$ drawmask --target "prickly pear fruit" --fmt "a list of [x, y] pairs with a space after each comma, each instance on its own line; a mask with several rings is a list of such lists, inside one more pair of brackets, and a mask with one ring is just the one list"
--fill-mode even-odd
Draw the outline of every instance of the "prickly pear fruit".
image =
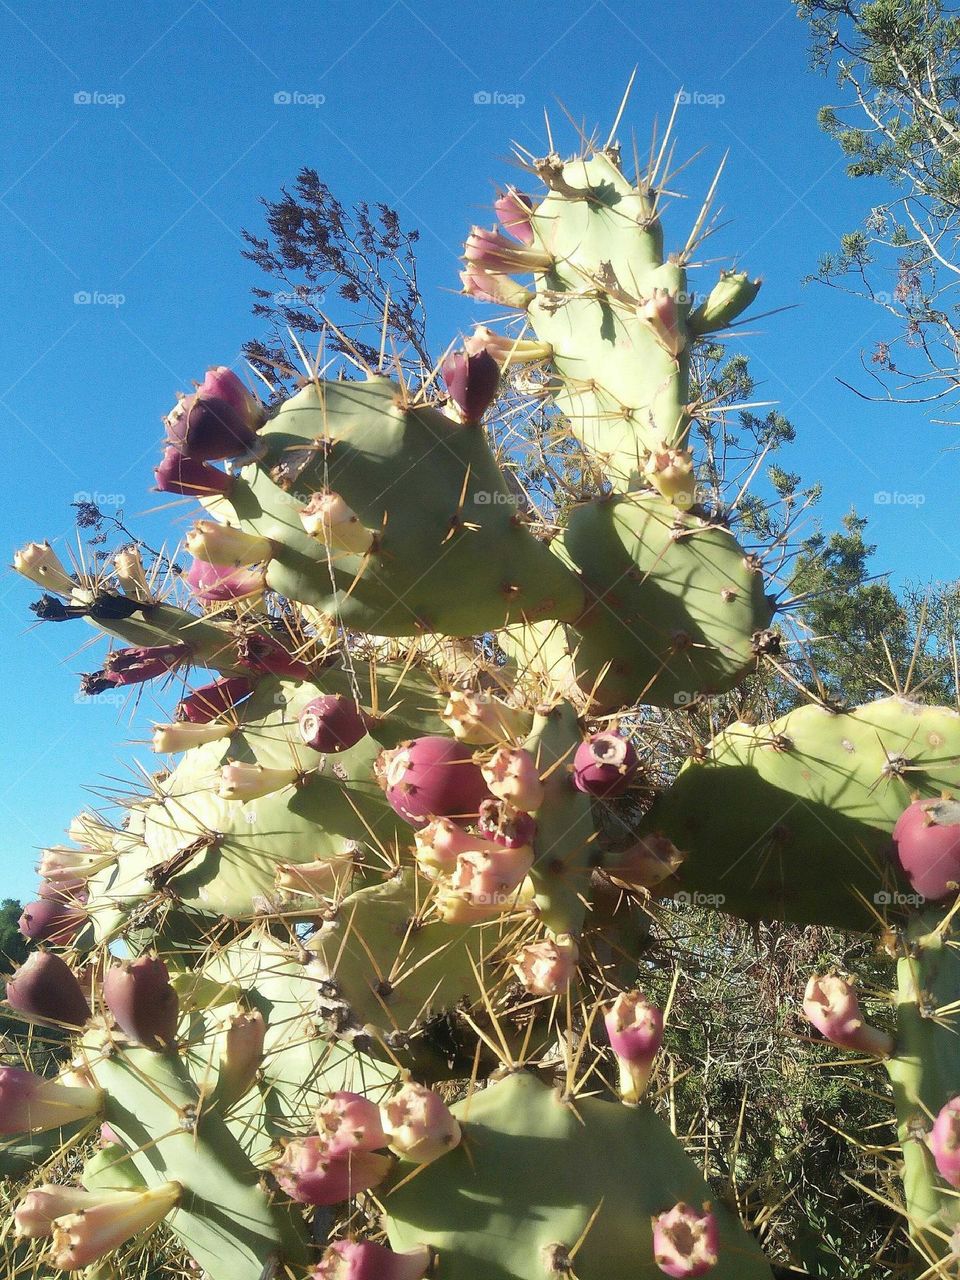
[[266, 420], [267, 410], [257, 395], [250, 391], [238, 376], [229, 367], [221, 365], [209, 368], [196, 393], [199, 398], [211, 398], [223, 401], [229, 404], [251, 430], [257, 431]]
[[642, 837], [628, 849], [612, 853], [604, 865], [604, 873], [616, 886], [629, 890], [641, 888], [651, 889], [675, 874], [684, 861], [684, 856], [667, 837], [654, 834]]
[[422, 1280], [429, 1268], [432, 1260], [431, 1250], [426, 1246], [400, 1253], [396, 1253], [371, 1241], [338, 1241], [328, 1247], [321, 1261], [311, 1274], [310, 1280]]
[[74, 973], [61, 957], [49, 952], [38, 951], [31, 954], [6, 985], [6, 999], [11, 1008], [29, 1017], [36, 1017], [77, 1027], [82, 1026], [90, 1016], [90, 1009], [80, 984]]
[[960, 1188], [960, 1097], [954, 1097], [947, 1102], [938, 1113], [928, 1137], [927, 1141], [939, 1174], [954, 1188]]
[[76, 584], [48, 542], [38, 543], [30, 542], [14, 554], [14, 570], [49, 591], [62, 595], [70, 596]]
[[915, 891], [923, 897], [935, 901], [957, 892], [960, 887], [960, 822], [937, 822], [939, 800], [918, 800], [909, 805], [900, 816], [893, 831], [897, 860]]
[[482, 765], [483, 776], [490, 790], [495, 796], [521, 811], [536, 811], [543, 804], [545, 793], [535, 761], [529, 752], [521, 748], [514, 749], [502, 747], [495, 752], [491, 759]]
[[157, 1226], [180, 1200], [181, 1188], [178, 1183], [168, 1182], [145, 1190], [115, 1190], [98, 1193], [94, 1204], [53, 1220], [51, 1224], [52, 1246], [48, 1256], [52, 1265], [62, 1270], [75, 1271], [90, 1265], [129, 1240]]
[[888, 1057], [893, 1052], [893, 1039], [888, 1033], [870, 1026], [863, 1021], [857, 996], [852, 984], [837, 974], [811, 975], [805, 990], [803, 1000], [803, 1012], [808, 1021], [830, 1042], [842, 1047], [882, 1057]]
[[458, 1145], [461, 1138], [461, 1130], [458, 1122], [435, 1091], [411, 1081], [407, 1083], [381, 1107], [383, 1126], [390, 1149], [403, 1158], [419, 1164], [428, 1164]]
[[33, 1239], [49, 1236], [54, 1220], [72, 1213], [79, 1212], [99, 1202], [99, 1195], [81, 1188], [67, 1185], [42, 1184], [21, 1198], [14, 1212], [13, 1218], [15, 1235], [19, 1238]]
[[131, 962], [123, 961], [109, 968], [104, 975], [102, 986], [104, 1002], [123, 1033], [132, 1041], [158, 1052], [175, 1046], [179, 1011], [178, 997], [170, 983], [167, 967], [158, 957], [142, 956]]
[[368, 730], [367, 718], [353, 700], [339, 695], [325, 694], [310, 700], [302, 710], [299, 719], [300, 735], [306, 745], [316, 751], [324, 753], [336, 753], [351, 748], [365, 736]]
[[638, 771], [638, 759], [636, 751], [631, 742], [618, 734], [604, 732], [593, 735], [579, 746], [575, 752], [573, 764], [573, 777], [576, 787], [581, 791], [597, 798], [609, 799], [622, 794], [632, 782]]
[[529, 245], [534, 242], [534, 232], [531, 224], [532, 210], [532, 202], [529, 196], [513, 190], [509, 190], [494, 201], [494, 209], [498, 219], [505, 230], [522, 243]]
[[760, 279], [751, 281], [745, 272], [722, 272], [720, 280], [707, 297], [688, 317], [688, 327], [694, 336], [700, 336], [726, 327], [755, 300], [762, 283]]
[[215, 565], [199, 560], [194, 560], [186, 575], [186, 580], [194, 597], [202, 604], [211, 605], [261, 598], [265, 587], [264, 573], [259, 570]]
[[639, 991], [621, 992], [604, 1015], [604, 1021], [610, 1043], [618, 1059], [620, 1071], [620, 1095], [625, 1104], [639, 1102], [647, 1088], [655, 1059], [663, 1041], [663, 1015], [660, 1009], [648, 1001]]
[[173, 446], [187, 457], [203, 462], [209, 462], [233, 458], [249, 452], [257, 442], [256, 433], [227, 400], [198, 395], [185, 398], [167, 420], [168, 438]]
[[161, 461], [154, 471], [155, 487], [158, 491], [197, 498], [216, 495], [228, 495], [236, 485], [234, 477], [196, 458], [188, 458], [175, 447], [171, 446], [164, 450]]
[[500, 367], [496, 359], [483, 349], [473, 354], [462, 351], [454, 352], [444, 361], [441, 371], [451, 398], [459, 410], [463, 422], [468, 425], [479, 423], [487, 409], [496, 397], [500, 379]]
[[176, 711], [176, 719], [194, 724], [206, 724], [232, 709], [252, 692], [253, 682], [245, 676], [234, 676], [220, 679], [198, 688], [193, 691], [178, 704]]
[[67, 1125], [77, 1120], [92, 1118], [100, 1113], [104, 1094], [98, 1089], [76, 1085], [67, 1085], [54, 1080], [49, 1080], [16, 1066], [0, 1067], [0, 1135], [8, 1136], [51, 1129]]
[[338, 1091], [326, 1097], [316, 1112], [316, 1118], [318, 1133], [325, 1143], [327, 1154], [332, 1158], [344, 1156], [356, 1151], [374, 1151], [387, 1146], [387, 1139], [382, 1125], [380, 1109], [374, 1102], [354, 1092]]
[[60, 946], [69, 946], [76, 938], [89, 919], [86, 913], [77, 903], [65, 901], [61, 895], [54, 897], [43, 897], [25, 906], [18, 922], [19, 931], [27, 939], [35, 943], [48, 942]]
[[566, 991], [576, 970], [579, 952], [576, 942], [570, 934], [562, 934], [524, 945], [511, 962], [513, 968], [520, 982], [529, 993], [538, 996], [556, 996]]
[[422, 826], [432, 817], [445, 816], [464, 818], [476, 818], [482, 802], [491, 797], [480, 768], [473, 760], [470, 749], [457, 741], [436, 735], [428, 735], [403, 744], [395, 750], [382, 752], [377, 765], [378, 775], [392, 808], [411, 825]]
[[655, 1217], [653, 1221], [654, 1256], [659, 1269], [667, 1275], [674, 1278], [697, 1277], [707, 1274], [719, 1261], [719, 1235], [716, 1220], [707, 1203], [701, 1213], [681, 1202], [668, 1211]]
[[364, 1150], [355, 1150], [342, 1156], [331, 1156], [323, 1136], [310, 1135], [286, 1143], [281, 1158], [273, 1164], [272, 1171], [282, 1189], [293, 1199], [300, 1203], [320, 1206], [338, 1203], [361, 1191], [375, 1187], [385, 1178], [391, 1167], [391, 1157]]

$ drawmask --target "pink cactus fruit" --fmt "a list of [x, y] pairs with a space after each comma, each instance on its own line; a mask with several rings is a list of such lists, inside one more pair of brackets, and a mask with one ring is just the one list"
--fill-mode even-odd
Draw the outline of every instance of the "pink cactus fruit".
[[579, 745], [574, 755], [573, 776], [575, 786], [581, 791], [594, 797], [608, 799], [621, 795], [631, 783], [638, 771], [638, 759], [636, 751], [631, 742], [617, 733], [602, 732], [593, 735]]
[[870, 1026], [864, 1022], [855, 990], [851, 983], [837, 974], [812, 975], [807, 984], [803, 998], [803, 1012], [808, 1021], [828, 1040], [835, 1045], [880, 1057], [888, 1057], [893, 1051], [893, 1039], [888, 1033]]
[[319, 1135], [324, 1141], [327, 1153], [332, 1158], [344, 1157], [358, 1151], [375, 1151], [387, 1145], [387, 1139], [382, 1126], [380, 1109], [374, 1102], [354, 1092], [340, 1091], [328, 1095], [316, 1111], [316, 1122]]
[[662, 1011], [638, 991], [622, 992], [605, 1013], [604, 1021], [610, 1043], [617, 1057], [620, 1071], [620, 1092], [622, 1100], [627, 1103], [639, 1103], [648, 1086], [656, 1056], [662, 1044], [664, 1023]]
[[324, 694], [310, 700], [300, 713], [299, 722], [300, 735], [305, 744], [314, 750], [323, 753], [336, 753], [347, 750], [357, 744], [368, 733], [368, 718], [352, 698], [332, 694]]
[[719, 1259], [719, 1233], [716, 1219], [709, 1204], [704, 1204], [701, 1212], [682, 1202], [653, 1219], [653, 1248], [656, 1264], [663, 1273], [674, 1278], [702, 1277], [715, 1267]]
[[155, 1051], [161, 1051], [175, 1047], [179, 1010], [178, 996], [170, 984], [167, 968], [161, 959], [144, 955], [133, 961], [123, 961], [109, 968], [103, 977], [102, 988], [104, 1002], [123, 1033], [131, 1040]]
[[960, 885], [960, 823], [939, 824], [934, 819], [936, 808], [941, 802], [937, 800], [917, 800], [908, 806], [900, 816], [894, 828], [893, 837], [898, 861], [916, 893], [935, 902], [955, 893]]
[[381, 1108], [383, 1128], [390, 1149], [403, 1158], [418, 1164], [428, 1164], [456, 1147], [462, 1138], [459, 1124], [437, 1092], [409, 1080]]
[[216, 565], [194, 559], [185, 577], [192, 594], [198, 602], [207, 606], [246, 600], [257, 600], [264, 594], [265, 578], [262, 570]]
[[430, 818], [440, 816], [475, 818], [483, 801], [490, 795], [479, 766], [474, 762], [469, 747], [446, 737], [428, 735], [405, 743], [395, 750], [382, 753], [378, 761], [378, 775], [391, 805], [398, 814], [413, 826], [423, 826]]
[[927, 1139], [938, 1172], [951, 1187], [960, 1189], [960, 1097], [953, 1097], [941, 1108], [935, 1120]]
[[230, 494], [235, 484], [235, 478], [199, 459], [187, 457], [172, 445], [164, 450], [161, 461], [154, 471], [155, 488], [161, 492], [197, 498]]
[[431, 1265], [432, 1257], [431, 1250], [425, 1245], [406, 1252], [396, 1253], [383, 1246], [370, 1241], [338, 1241], [328, 1247], [321, 1261], [311, 1274], [310, 1280], [422, 1280]]
[[360, 1192], [377, 1186], [389, 1172], [392, 1162], [389, 1156], [360, 1149], [338, 1157], [330, 1156], [325, 1138], [315, 1135], [286, 1142], [281, 1158], [272, 1165], [272, 1171], [282, 1189], [296, 1202], [320, 1206], [337, 1204]]
[[18, 922], [18, 928], [23, 937], [35, 943], [47, 942], [59, 946], [70, 946], [88, 922], [89, 916], [76, 902], [65, 901], [61, 893], [55, 896], [42, 897], [36, 901], [26, 904]]
[[523, 244], [529, 245], [534, 242], [534, 233], [532, 223], [532, 200], [530, 196], [511, 189], [499, 196], [494, 204], [494, 209], [500, 223], [507, 232]]
[[241, 379], [229, 367], [221, 365], [209, 368], [196, 392], [199, 397], [217, 399], [229, 404], [251, 430], [257, 431], [267, 419], [267, 410], [257, 395], [248, 389]]
[[48, 1258], [53, 1266], [61, 1270], [79, 1270], [95, 1262], [127, 1241], [150, 1230], [161, 1222], [179, 1201], [182, 1189], [178, 1183], [170, 1182], [144, 1190], [107, 1190], [96, 1193], [96, 1203], [55, 1218], [51, 1224], [52, 1243]]
[[167, 420], [167, 434], [169, 442], [187, 457], [203, 462], [210, 462], [228, 459], [250, 452], [257, 442], [256, 432], [248, 424], [229, 401], [199, 393], [182, 400]]
[[524, 945], [510, 963], [521, 983], [529, 993], [538, 996], [555, 996], [563, 994], [567, 989], [576, 971], [579, 952], [576, 942], [572, 936], [564, 933]]
[[253, 682], [246, 676], [234, 676], [222, 678], [194, 690], [177, 705], [175, 720], [198, 724], [206, 724], [234, 708], [252, 692]]
[[483, 777], [494, 796], [508, 803], [516, 809], [527, 812], [539, 809], [543, 803], [545, 794], [536, 763], [532, 755], [523, 748], [500, 747], [482, 767]]
[[45, 951], [35, 951], [6, 983], [6, 1001], [14, 1010], [29, 1017], [80, 1027], [90, 1018], [90, 1008], [77, 977], [61, 957]]
[[0, 1067], [0, 1135], [9, 1136], [61, 1127], [82, 1119], [89, 1119], [101, 1113], [104, 1094], [98, 1089], [81, 1085], [64, 1084], [54, 1079], [47, 1079], [15, 1066]]
[[450, 397], [458, 408], [463, 422], [467, 425], [474, 425], [480, 422], [484, 414], [496, 398], [500, 380], [500, 367], [496, 359], [484, 350], [471, 355], [464, 351], [457, 351], [448, 356], [442, 365], [441, 372]]
[[510, 805], [500, 800], [490, 798], [481, 804], [476, 826], [479, 834], [484, 838], [509, 848], [519, 848], [532, 845], [537, 833], [537, 822], [530, 814], [514, 810]]

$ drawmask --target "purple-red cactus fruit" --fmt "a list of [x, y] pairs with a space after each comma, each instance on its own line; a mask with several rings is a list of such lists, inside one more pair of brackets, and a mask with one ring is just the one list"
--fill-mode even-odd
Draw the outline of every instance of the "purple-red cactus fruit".
[[479, 766], [473, 761], [471, 749], [455, 740], [435, 735], [428, 735], [405, 743], [396, 750], [382, 753], [378, 763], [381, 781], [390, 804], [399, 815], [414, 826], [421, 826], [434, 816], [476, 817], [482, 803], [490, 795]]
[[481, 803], [477, 825], [478, 833], [486, 839], [510, 848], [518, 848], [532, 845], [537, 832], [537, 821], [528, 813], [513, 810], [511, 806], [498, 799], [491, 798]]
[[188, 458], [172, 445], [165, 449], [160, 463], [154, 470], [155, 488], [162, 492], [198, 498], [208, 496], [229, 494], [236, 483], [234, 477], [196, 458]]
[[292, 655], [278, 638], [261, 633], [248, 633], [238, 639], [237, 647], [240, 663], [258, 673], [269, 673], [286, 679], [301, 680], [308, 680], [312, 678], [313, 672], [309, 664]]
[[267, 410], [257, 395], [250, 391], [240, 378], [229, 368], [221, 365], [209, 368], [197, 391], [198, 397], [215, 399], [227, 402], [250, 428], [255, 431], [266, 421]]
[[168, 437], [172, 445], [188, 457], [205, 462], [228, 459], [249, 452], [257, 440], [256, 433], [227, 400], [198, 395], [185, 398], [167, 421]]
[[142, 646], [119, 649], [107, 654], [102, 671], [83, 676], [83, 691], [88, 694], [97, 694], [110, 687], [124, 687], [145, 682], [163, 675], [189, 660], [191, 653], [190, 646], [183, 644], [167, 644], [147, 647]]
[[576, 787], [581, 791], [598, 798], [611, 798], [622, 794], [638, 772], [638, 756], [631, 742], [618, 734], [603, 732], [595, 734], [580, 744], [575, 753], [573, 764], [573, 776]]
[[947, 1102], [938, 1113], [927, 1139], [928, 1145], [934, 1159], [939, 1174], [954, 1188], [960, 1189], [960, 1097], [954, 1097]]
[[122, 1031], [129, 1039], [156, 1051], [172, 1048], [175, 1044], [179, 1009], [178, 997], [170, 983], [166, 965], [158, 957], [142, 956], [131, 962], [124, 961], [108, 969], [103, 978], [102, 989], [104, 1001]]
[[206, 724], [233, 708], [252, 692], [253, 684], [249, 678], [240, 676], [223, 678], [196, 689], [178, 704], [175, 715], [175, 719], [198, 724]]
[[431, 1250], [425, 1245], [406, 1252], [396, 1253], [383, 1246], [370, 1241], [344, 1241], [335, 1242], [327, 1248], [320, 1263], [312, 1271], [310, 1280], [422, 1280], [431, 1264], [432, 1258]]
[[27, 1016], [77, 1027], [82, 1026], [90, 1016], [90, 1009], [78, 979], [62, 958], [52, 953], [39, 951], [32, 953], [6, 984], [6, 1002], [16, 1011]]
[[611, 1046], [617, 1056], [620, 1069], [620, 1093], [624, 1102], [635, 1103], [640, 1100], [647, 1088], [655, 1059], [663, 1040], [663, 1012], [637, 991], [620, 993], [605, 1014], [604, 1021]]
[[353, 700], [339, 695], [327, 694], [311, 699], [302, 710], [299, 719], [300, 734], [305, 744], [316, 751], [324, 753], [336, 753], [351, 748], [367, 734], [367, 718]]
[[500, 223], [506, 231], [523, 244], [531, 245], [535, 239], [531, 219], [533, 202], [528, 195], [511, 190], [498, 197], [494, 204], [494, 209]]
[[194, 559], [185, 577], [192, 594], [202, 604], [211, 605], [242, 600], [260, 596], [264, 590], [265, 580], [263, 572], [253, 569], [216, 565]]
[[362, 1191], [375, 1187], [385, 1178], [393, 1163], [389, 1156], [359, 1149], [341, 1156], [331, 1156], [323, 1137], [311, 1135], [287, 1143], [280, 1159], [273, 1164], [272, 1171], [282, 1189], [293, 1199], [301, 1203], [321, 1206], [339, 1203]]
[[496, 398], [500, 378], [500, 366], [491, 354], [483, 350], [469, 356], [465, 351], [452, 352], [443, 363], [441, 371], [451, 398], [457, 406], [464, 424], [478, 424], [488, 408]]
[[956, 892], [960, 882], [960, 823], [942, 824], [935, 823], [930, 810], [940, 802], [934, 800], [918, 800], [909, 805], [899, 817], [893, 832], [897, 858], [902, 869], [916, 892], [925, 898], [936, 901]]
[[683, 1202], [653, 1219], [653, 1242], [654, 1258], [660, 1270], [670, 1277], [681, 1278], [699, 1277], [705, 1275], [717, 1264], [719, 1256], [719, 1235], [717, 1223], [709, 1204], [705, 1204], [701, 1213]]
[[893, 1039], [888, 1033], [864, 1023], [855, 989], [847, 980], [835, 974], [811, 975], [805, 990], [803, 1000], [803, 1013], [811, 1024], [830, 1042], [839, 1046], [880, 1057], [888, 1057], [893, 1049]]
[[70, 904], [57, 897], [46, 897], [25, 905], [18, 923], [18, 928], [23, 937], [35, 943], [49, 942], [59, 946], [70, 946], [88, 920], [87, 913], [76, 905]]
[[340, 1091], [328, 1095], [316, 1111], [317, 1132], [324, 1141], [327, 1155], [332, 1158], [346, 1156], [357, 1151], [375, 1151], [388, 1145], [382, 1124], [380, 1110], [375, 1103], [359, 1094], [347, 1091]]

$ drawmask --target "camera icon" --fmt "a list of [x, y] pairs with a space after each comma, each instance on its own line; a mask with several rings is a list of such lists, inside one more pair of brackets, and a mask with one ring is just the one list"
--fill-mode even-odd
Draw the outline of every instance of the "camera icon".
[[892, 896], [890, 892], [884, 891], [878, 891], [873, 897], [873, 902], [877, 905], [890, 905], [892, 901]]
[[73, 302], [77, 305], [90, 305], [93, 297], [89, 291], [76, 291], [73, 296]]
[[273, 96], [273, 101], [275, 105], [289, 105], [292, 101], [292, 94], [288, 91], [277, 91]]
[[492, 95], [490, 91], [477, 91], [473, 96], [473, 102], [477, 105], [489, 105], [492, 101]]
[[680, 891], [673, 895], [673, 902], [680, 906], [690, 906], [692, 902], [692, 898], [690, 893], [686, 891]]
[[679, 690], [674, 694], [673, 701], [675, 706], [683, 707], [692, 705], [695, 700], [695, 696], [692, 692], [684, 690]]
[[89, 105], [92, 100], [92, 96], [90, 92], [86, 91], [79, 91], [73, 94], [73, 101], [75, 105]]
[[487, 491], [478, 491], [474, 496], [474, 502], [479, 505], [489, 505], [492, 500], [491, 493]]

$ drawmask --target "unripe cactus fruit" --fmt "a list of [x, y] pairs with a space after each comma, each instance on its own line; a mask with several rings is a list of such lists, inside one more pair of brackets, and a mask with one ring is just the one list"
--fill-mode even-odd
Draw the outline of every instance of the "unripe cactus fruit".
[[581, 791], [594, 797], [608, 799], [621, 795], [632, 782], [638, 771], [638, 759], [636, 751], [631, 742], [618, 734], [604, 732], [593, 735], [577, 747], [573, 762], [573, 777], [576, 787]]
[[513, 968], [520, 982], [529, 993], [538, 996], [556, 996], [566, 991], [576, 971], [579, 952], [576, 942], [568, 933], [524, 945], [511, 962]]
[[857, 996], [852, 984], [837, 974], [811, 975], [805, 990], [803, 1000], [803, 1013], [813, 1026], [830, 1042], [838, 1046], [886, 1058], [893, 1052], [894, 1040], [888, 1033], [870, 1026], [863, 1021]]
[[526, 736], [530, 729], [531, 717], [529, 713], [516, 708], [489, 694], [472, 694], [455, 689], [449, 696], [441, 715], [443, 719], [458, 740], [475, 745], [480, 745], [518, 739]]
[[639, 991], [621, 992], [604, 1015], [604, 1021], [610, 1043], [618, 1059], [620, 1074], [620, 1095], [625, 1103], [638, 1103], [647, 1089], [655, 1059], [663, 1040], [663, 1015], [660, 1009], [648, 1001]]
[[538, 810], [543, 803], [545, 794], [536, 764], [531, 754], [523, 749], [502, 747], [495, 752], [491, 759], [482, 765], [483, 777], [494, 796], [525, 812]]
[[709, 1205], [704, 1205], [701, 1213], [682, 1202], [653, 1219], [653, 1241], [655, 1262], [663, 1273], [673, 1278], [698, 1277], [707, 1274], [719, 1261], [719, 1236], [717, 1223]]
[[48, 1256], [51, 1263], [60, 1270], [78, 1270], [96, 1261], [125, 1242], [157, 1226], [177, 1204], [181, 1193], [180, 1184], [169, 1182], [142, 1191], [116, 1190], [99, 1193], [94, 1204], [53, 1220], [51, 1225], [52, 1245]]
[[6, 984], [6, 1002], [16, 1011], [29, 1017], [35, 1017], [76, 1027], [82, 1026], [90, 1016], [90, 1008], [79, 982], [74, 973], [61, 957], [49, 952], [39, 951], [32, 953]]
[[345, 553], [362, 555], [371, 549], [374, 539], [372, 531], [364, 527], [357, 515], [339, 494], [328, 491], [321, 491], [312, 495], [306, 506], [300, 510], [300, 519], [305, 532], [322, 543], [331, 550]]
[[104, 975], [102, 985], [104, 1002], [123, 1033], [132, 1041], [154, 1051], [160, 1052], [175, 1047], [179, 1009], [178, 997], [170, 983], [166, 964], [157, 957], [142, 956], [133, 961], [123, 961], [109, 968]]
[[198, 520], [186, 535], [184, 542], [187, 552], [195, 558], [214, 565], [238, 567], [251, 565], [272, 558], [273, 546], [268, 538], [247, 533], [239, 528], [209, 520]]
[[49, 1080], [17, 1067], [0, 1067], [0, 1135], [9, 1136], [61, 1127], [78, 1120], [90, 1119], [100, 1114], [103, 1103], [103, 1093], [98, 1089], [76, 1085], [65, 1085], [56, 1080]]
[[461, 1139], [461, 1130], [458, 1122], [435, 1091], [411, 1081], [403, 1085], [400, 1090], [381, 1107], [383, 1127], [390, 1149], [403, 1158], [418, 1164], [428, 1164], [456, 1147]]
[[41, 586], [46, 590], [57, 594], [69, 596], [76, 585], [55, 553], [48, 542], [38, 543], [30, 542], [14, 554], [14, 569], [23, 576]]
[[15, 1235], [19, 1238], [33, 1239], [49, 1236], [55, 1219], [92, 1207], [100, 1198], [97, 1194], [81, 1188], [67, 1185], [42, 1184], [21, 1198], [14, 1212], [13, 1218]]
[[942, 899], [960, 889], [960, 822], [941, 823], [936, 820], [939, 800], [917, 800], [908, 806], [899, 817], [893, 831], [897, 860], [915, 891], [923, 897], [935, 901]]
[[610, 854], [603, 867], [605, 875], [617, 886], [630, 890], [641, 888], [651, 889], [675, 874], [684, 861], [684, 856], [667, 837], [653, 834], [641, 838], [627, 849]]
[[378, 776], [392, 808], [411, 825], [422, 826], [432, 817], [443, 816], [466, 818], [477, 817], [482, 802], [490, 796], [480, 768], [474, 761], [470, 749], [457, 741], [436, 735], [427, 735], [403, 744], [398, 749], [381, 753], [377, 763]]
[[246, 802], [267, 796], [297, 782], [301, 775], [298, 769], [269, 768], [261, 765], [242, 762], [230, 762], [221, 767], [218, 794], [224, 799]]
[[327, 694], [311, 699], [300, 713], [299, 722], [300, 735], [305, 744], [314, 750], [323, 753], [336, 753], [351, 748], [365, 736], [368, 730], [367, 718], [353, 700], [339, 695]]
[[316, 1111], [316, 1121], [318, 1133], [325, 1143], [327, 1154], [332, 1158], [344, 1156], [356, 1151], [374, 1151], [387, 1146], [387, 1139], [382, 1125], [380, 1109], [374, 1102], [354, 1092], [338, 1091], [327, 1096]]
[[296, 1202], [321, 1206], [339, 1203], [363, 1190], [371, 1189], [384, 1180], [392, 1165], [391, 1157], [364, 1150], [356, 1150], [340, 1156], [331, 1156], [324, 1137], [312, 1135], [286, 1142], [281, 1158], [272, 1165], [272, 1171], [282, 1189]]
[[954, 1097], [947, 1102], [938, 1113], [927, 1139], [928, 1145], [939, 1173], [953, 1188], [960, 1188], [960, 1097]]
[[554, 262], [553, 254], [529, 245], [523, 245], [505, 237], [499, 231], [473, 227], [465, 243], [464, 256], [469, 264], [475, 264], [483, 270], [494, 273], [529, 272], [539, 272], [550, 268]]
[[471, 354], [466, 351], [453, 352], [442, 364], [441, 372], [451, 398], [459, 410], [462, 421], [470, 426], [479, 423], [487, 409], [495, 400], [500, 380], [500, 365], [493, 355], [483, 349]]
[[508, 275], [487, 271], [475, 264], [470, 264], [460, 275], [464, 294], [477, 300], [508, 307], [524, 310], [534, 297], [533, 293], [525, 288]]
[[696, 500], [696, 483], [694, 473], [692, 452], [687, 449], [677, 449], [665, 446], [660, 449], [652, 451], [643, 469], [644, 476], [659, 493], [681, 510], [688, 510]]
[[398, 1254], [371, 1241], [338, 1241], [328, 1247], [321, 1261], [311, 1274], [310, 1280], [422, 1280], [429, 1268], [432, 1260], [431, 1250], [425, 1246]]
[[151, 748], [155, 753], [176, 753], [232, 735], [233, 729], [229, 724], [193, 724], [189, 722], [154, 725]]

